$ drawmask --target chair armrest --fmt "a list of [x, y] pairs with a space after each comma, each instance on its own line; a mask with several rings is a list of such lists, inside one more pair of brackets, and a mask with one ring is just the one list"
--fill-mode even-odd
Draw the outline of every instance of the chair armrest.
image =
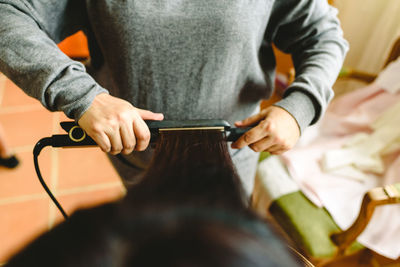
[[343, 67], [340, 72], [338, 78], [341, 79], [354, 79], [362, 81], [368, 83], [370, 83], [376, 79], [377, 75], [369, 73], [356, 70], [349, 68]]
[[398, 184], [388, 185], [384, 187], [378, 187], [371, 190], [367, 192], [364, 196], [358, 217], [350, 228], [340, 233], [336, 233], [330, 236], [332, 240], [338, 247], [340, 252], [343, 252], [348, 246], [352, 244], [355, 239], [361, 234], [368, 224], [371, 218], [376, 207], [382, 205], [389, 204], [400, 203], [400, 183]]
[[398, 58], [400, 55], [400, 38], [398, 38], [393, 45], [390, 53], [384, 65], [385, 68], [390, 62], [391, 62]]

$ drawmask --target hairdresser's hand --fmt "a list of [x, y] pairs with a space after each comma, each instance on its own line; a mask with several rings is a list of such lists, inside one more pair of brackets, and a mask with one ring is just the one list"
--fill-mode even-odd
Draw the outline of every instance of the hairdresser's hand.
[[109, 152], [112, 154], [119, 154], [117, 153], [129, 154], [134, 150], [141, 151], [147, 148], [150, 140], [150, 132], [144, 120], [163, 120], [163, 114], [158, 113], [154, 113], [150, 111], [136, 108], [126, 101], [104, 93], [96, 96], [88, 110], [83, 114], [78, 123], [86, 132], [90, 136], [91, 136], [104, 152]]
[[239, 149], [248, 145], [252, 149], [257, 152], [266, 151], [270, 152], [272, 154], [280, 154], [292, 148], [298, 140], [300, 136], [300, 130], [296, 121], [292, 115], [280, 107], [272, 106], [263, 110], [259, 113], [244, 120], [235, 123], [235, 126], [240, 127], [248, 127], [257, 124], [256, 126], [247, 132], [232, 144], [232, 148], [236, 148]]

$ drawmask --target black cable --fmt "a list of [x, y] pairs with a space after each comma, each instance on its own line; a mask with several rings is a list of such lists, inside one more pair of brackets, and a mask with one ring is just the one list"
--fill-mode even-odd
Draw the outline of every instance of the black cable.
[[47, 146], [52, 146], [52, 138], [50, 137], [46, 137], [48, 138], [43, 138], [37, 142], [33, 150], [34, 160], [35, 169], [39, 180], [44, 189], [52, 200], [63, 216], [67, 221], [68, 217], [68, 216], [60, 204], [54, 196], [46, 184], [41, 175], [41, 174], [38, 163], [38, 157], [42, 149]]
[[[65, 219], [68, 219], [68, 216], [62, 207], [46, 184], [41, 174], [38, 162], [38, 157], [42, 149], [47, 146], [58, 147], [70, 146], [72, 145], [77, 147], [83, 145], [87, 143], [81, 142], [77, 143], [72, 141], [68, 135], [53, 135], [52, 137], [48, 137], [40, 139], [36, 144], [33, 151], [35, 171], [36, 171], [39, 181], [44, 189]], [[122, 163], [130, 167], [136, 167], [120, 154], [118, 154], [117, 157]], [[88, 145], [92, 145], [91, 141]]]

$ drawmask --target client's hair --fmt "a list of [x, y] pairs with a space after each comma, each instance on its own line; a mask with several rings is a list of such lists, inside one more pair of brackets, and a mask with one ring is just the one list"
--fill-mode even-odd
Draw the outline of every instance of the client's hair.
[[35, 241], [14, 257], [7, 266], [11, 267], [22, 266], [86, 266], [122, 267], [135, 266], [195, 267], [206, 266], [236, 267], [263, 266], [298, 266], [280, 239], [275, 236], [266, 223], [250, 211], [238, 177], [234, 168], [221, 132], [215, 131], [162, 132], [155, 149], [154, 157], [146, 174], [141, 182], [128, 190], [127, 196], [118, 202], [75, 212], [67, 222], [61, 224]]
[[193, 205], [228, 207], [232, 209], [247, 210], [248, 203], [239, 178], [234, 167], [222, 132], [213, 130], [195, 131], [171, 131], [161, 132], [155, 150], [152, 161], [141, 183], [129, 190], [127, 200], [131, 205], [156, 202], [157, 204], [162, 203]]

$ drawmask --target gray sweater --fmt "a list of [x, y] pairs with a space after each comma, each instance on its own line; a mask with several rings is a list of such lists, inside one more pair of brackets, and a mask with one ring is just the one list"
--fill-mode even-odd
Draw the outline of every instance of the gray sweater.
[[[166, 119], [207, 119], [222, 118], [231, 122], [245, 118], [257, 111], [260, 100], [270, 97], [273, 88], [275, 61], [271, 45], [275, 44], [280, 49], [292, 55], [296, 70], [296, 79], [284, 95], [284, 99], [276, 104], [293, 114], [302, 130], [319, 119], [332, 96], [331, 85], [335, 80], [347, 49], [334, 9], [322, 0], [103, 0], [0, 0], [0, 70], [30, 95], [38, 99], [48, 110], [61, 110], [69, 117], [78, 120], [88, 108], [96, 95], [104, 91], [129, 101], [136, 107], [164, 113]], [[88, 72], [81, 63], [71, 60], [59, 50], [56, 44], [81, 29], [88, 35], [92, 66]]]

